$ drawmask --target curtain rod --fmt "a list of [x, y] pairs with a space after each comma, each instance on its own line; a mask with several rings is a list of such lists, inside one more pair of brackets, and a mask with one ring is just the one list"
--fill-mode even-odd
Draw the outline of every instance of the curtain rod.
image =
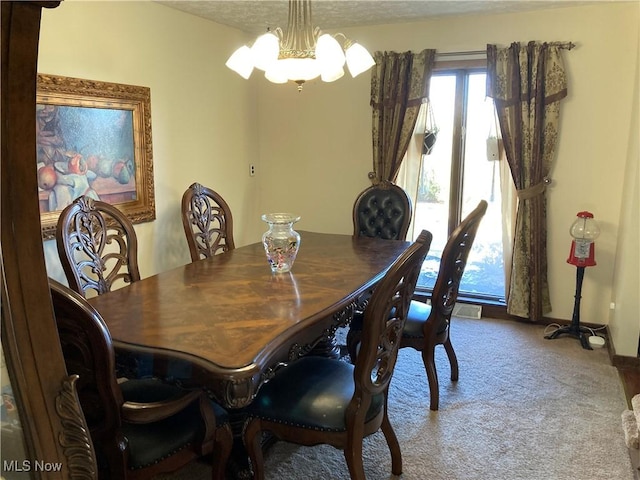
[[460, 56], [477, 55], [486, 55], [486, 50], [477, 50], [475, 51], [470, 51], [452, 52], [448, 52], [440, 53], [436, 52], [436, 57]]
[[[450, 52], [446, 52], [440, 53], [436, 52], [436, 57], [462, 56], [479, 55], [486, 54], [486, 50], [476, 50], [472, 51]], [[568, 42], [546, 42], [548, 45], [557, 46], [563, 49], [571, 50], [576, 47], [576, 44], [570, 41]]]

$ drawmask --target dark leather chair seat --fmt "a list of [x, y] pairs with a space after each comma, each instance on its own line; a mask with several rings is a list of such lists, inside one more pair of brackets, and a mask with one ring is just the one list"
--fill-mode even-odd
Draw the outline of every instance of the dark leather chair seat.
[[[403, 333], [403, 337], [424, 338], [424, 323], [431, 313], [431, 305], [426, 304], [426, 303], [414, 300], [411, 303], [405, 326]], [[448, 327], [448, 323], [445, 321], [441, 321], [436, 329], [437, 334], [443, 333]]]
[[123, 423], [122, 432], [128, 441], [129, 449], [128, 467], [132, 470], [150, 467], [184, 449], [189, 448], [197, 443], [204, 435], [204, 425], [199, 415], [199, 407], [198, 403], [193, 403], [182, 411], [164, 420], [147, 424], [139, 424]]
[[[425, 321], [429, 316], [431, 312], [431, 306], [423, 302], [412, 300], [410, 306], [402, 336], [417, 338], [423, 338], [424, 334], [423, 330]], [[351, 323], [350, 327], [356, 330], [361, 330], [362, 326], [363, 316], [362, 312], [356, 312]], [[447, 322], [441, 322], [437, 331], [437, 333], [443, 333], [447, 328]]]
[[[268, 420], [298, 427], [327, 431], [343, 431], [347, 429], [345, 421], [345, 412], [354, 394], [354, 365], [328, 358], [316, 356], [307, 356], [286, 367], [286, 375], [277, 375], [262, 387], [258, 399], [246, 408], [248, 415], [255, 413]], [[372, 396], [372, 402], [365, 417], [365, 422], [370, 421], [382, 410], [384, 398], [382, 394]]]
[[[123, 423], [122, 430], [129, 443], [129, 468], [133, 470], [148, 467], [186, 448], [190, 448], [204, 437], [204, 424], [200, 415], [199, 404], [194, 402], [185, 409], [170, 417], [157, 422], [141, 424]], [[170, 401], [184, 395], [184, 389], [153, 379], [123, 381], [120, 385], [125, 402], [133, 402], [143, 404], [150, 404], [166, 401]], [[229, 420], [229, 414], [216, 402], [209, 401], [209, 405], [215, 414], [216, 420], [219, 424], [226, 424]]]

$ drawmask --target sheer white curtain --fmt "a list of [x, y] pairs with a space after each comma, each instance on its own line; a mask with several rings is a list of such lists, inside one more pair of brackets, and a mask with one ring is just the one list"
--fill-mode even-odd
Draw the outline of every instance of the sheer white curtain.
[[494, 107], [494, 113], [490, 127], [489, 136], [497, 138], [498, 150], [498, 164], [501, 205], [502, 249], [503, 255], [503, 264], [505, 284], [504, 289], [505, 299], [508, 298], [511, 279], [515, 226], [518, 203], [517, 192], [506, 156], [498, 119], [497, 112]]
[[[502, 223], [503, 265], [505, 278], [505, 299], [509, 298], [509, 291], [511, 279], [515, 226], [518, 202], [517, 193], [506, 157], [504, 152], [504, 148], [500, 147], [500, 153], [499, 168], [500, 180]], [[502, 140], [500, 137], [498, 145], [502, 145]]]
[[415, 226], [415, 216], [417, 200], [423, 156], [422, 149], [427, 121], [428, 103], [423, 103], [420, 108], [414, 131], [409, 143], [407, 151], [403, 160], [396, 179], [396, 184], [405, 190], [411, 200], [413, 208], [413, 214], [407, 236], [407, 240], [415, 240], [416, 235], [414, 234]]

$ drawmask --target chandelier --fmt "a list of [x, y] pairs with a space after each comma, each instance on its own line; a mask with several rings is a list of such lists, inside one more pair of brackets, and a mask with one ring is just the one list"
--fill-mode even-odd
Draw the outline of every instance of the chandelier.
[[226, 63], [227, 67], [235, 71], [245, 79], [249, 78], [254, 68], [264, 71], [266, 79], [274, 83], [285, 83], [290, 80], [297, 84], [300, 92], [305, 82], [319, 77], [326, 82], [332, 82], [344, 76], [344, 68], [345, 62], [353, 78], [369, 69], [375, 64], [373, 57], [363, 46], [348, 39], [341, 33], [333, 35], [323, 33], [319, 28], [312, 25], [310, 0], [289, 0], [288, 27], [286, 33], [279, 27], [258, 37], [251, 47], [243, 46], [234, 52]]

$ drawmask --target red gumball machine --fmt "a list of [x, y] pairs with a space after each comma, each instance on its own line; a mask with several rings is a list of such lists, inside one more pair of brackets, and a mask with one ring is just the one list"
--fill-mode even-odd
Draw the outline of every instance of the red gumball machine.
[[600, 235], [600, 229], [595, 221], [592, 212], [584, 211], [577, 214], [577, 218], [572, 225], [570, 229], [570, 233], [573, 239], [569, 256], [567, 263], [580, 267], [596, 266], [594, 240]]
[[600, 235], [600, 229], [594, 219], [594, 215], [590, 212], [586, 211], [582, 211], [577, 214], [577, 218], [570, 228], [570, 233], [573, 238], [567, 263], [576, 266], [577, 270], [576, 275], [576, 290], [574, 298], [574, 307], [571, 325], [559, 328], [545, 338], [552, 339], [564, 334], [580, 339], [583, 348], [588, 349], [592, 349], [588, 340], [588, 336], [592, 335], [592, 331], [585, 327], [580, 327], [580, 309], [581, 291], [585, 267], [596, 266], [595, 255], [595, 239]]

